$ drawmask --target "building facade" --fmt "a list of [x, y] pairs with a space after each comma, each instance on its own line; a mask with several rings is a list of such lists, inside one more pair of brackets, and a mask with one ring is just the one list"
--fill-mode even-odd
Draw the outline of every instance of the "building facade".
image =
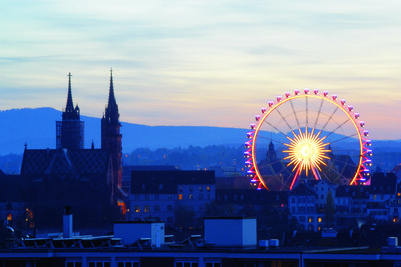
[[214, 171], [195, 171], [173, 170], [159, 170], [155, 171], [147, 170], [146, 171], [134, 170], [131, 175], [131, 190], [129, 198], [129, 211], [126, 216], [128, 220], [140, 221], [154, 219], [164, 221], [169, 225], [174, 225], [184, 227], [193, 227], [199, 224], [197, 220], [203, 216], [207, 205], [215, 200], [215, 178]]

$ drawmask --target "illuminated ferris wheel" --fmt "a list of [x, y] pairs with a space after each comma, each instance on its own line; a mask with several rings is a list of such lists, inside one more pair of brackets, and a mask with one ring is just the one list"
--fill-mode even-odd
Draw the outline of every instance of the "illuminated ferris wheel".
[[261, 108], [261, 115], [256, 115], [256, 122], [250, 125], [251, 131], [247, 133], [246, 149], [245, 153], [247, 172], [253, 186], [259, 189], [265, 188], [269, 190], [291, 190], [298, 182], [308, 180], [326, 180], [334, 184], [347, 184], [351, 185], [364, 184], [369, 180], [372, 151], [370, 147], [372, 142], [367, 139], [369, 132], [364, 128], [365, 122], [359, 119], [359, 113], [355, 112], [353, 106], [347, 105], [344, 99], [339, 100], [336, 95], [330, 95], [326, 90], [321, 94], [317, 88], [312, 91], [305, 89], [301, 91], [295, 88], [294, 93], [285, 92], [284, 96], [277, 96], [276, 101], [268, 101], [268, 108]]

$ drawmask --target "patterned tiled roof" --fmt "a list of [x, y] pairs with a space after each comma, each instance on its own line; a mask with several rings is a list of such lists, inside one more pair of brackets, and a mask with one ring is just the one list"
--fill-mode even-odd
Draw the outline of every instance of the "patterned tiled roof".
[[21, 170], [21, 175], [34, 174], [99, 174], [106, 173], [108, 167], [109, 155], [107, 151], [99, 149], [79, 149], [75, 150], [59, 149], [39, 149], [35, 150], [25, 149]]

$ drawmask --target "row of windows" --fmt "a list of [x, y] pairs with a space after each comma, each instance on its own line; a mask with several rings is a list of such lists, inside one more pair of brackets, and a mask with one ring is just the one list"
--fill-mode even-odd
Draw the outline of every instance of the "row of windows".
[[[200, 263], [193, 261], [178, 261], [175, 263], [175, 267], [198, 267]], [[88, 263], [88, 267], [110, 267], [112, 263], [108, 262], [96, 261], [92, 261]], [[117, 263], [117, 267], [139, 267], [141, 263], [137, 262], [129, 261], [125, 261], [123, 262], [119, 262]], [[83, 263], [79, 262], [67, 262], [65, 267], [81, 267]], [[219, 262], [206, 262], [206, 267], [221, 267], [221, 263]]]
[[[298, 203], [313, 203], [315, 202], [315, 198], [314, 197], [310, 197], [306, 198], [301, 197], [299, 198], [298, 199]], [[291, 203], [296, 203], [296, 198], [294, 197], [291, 198]]]
[[[153, 206], [153, 210], [151, 211], [151, 206], [149, 205], [145, 205], [143, 208], [143, 212], [157, 212], [161, 212], [161, 210], [160, 205], [155, 205]], [[139, 205], [135, 205], [133, 211], [133, 212], [137, 213], [141, 212], [141, 206]], [[173, 212], [174, 210], [174, 209], [173, 205], [167, 205], [166, 210], [168, 212]], [[190, 211], [194, 211], [194, 207], [193, 205], [189, 205], [188, 208]], [[204, 210], [204, 206], [200, 204], [199, 208], [200, 212]], [[182, 206], [178, 206], [179, 209], [182, 209]]]
[[[198, 193], [198, 198], [199, 200], [203, 200], [204, 198], [204, 196], [201, 192], [199, 195]], [[195, 199], [193, 194], [188, 194], [188, 199], [191, 200]], [[178, 194], [178, 200], [183, 200], [184, 198], [183, 199], [183, 194]], [[207, 200], [210, 200], [210, 194], [207, 194], [206, 197]]]
[[[141, 212], [141, 206], [135, 204], [133, 212], [134, 212], [138, 213]], [[143, 212], [151, 212], [151, 206], [149, 205], [145, 205], [143, 208]], [[153, 212], [159, 212], [161, 211], [160, 206], [161, 205], [154, 205], [153, 208]], [[174, 210], [174, 209], [173, 205], [167, 205], [167, 207], [166, 211], [169, 212], [173, 212]]]
[[[303, 216], [300, 216], [299, 218], [299, 222], [302, 223], [306, 222], [306, 220], [309, 224], [310, 223], [314, 222], [314, 217], [312, 216], [307, 217]], [[320, 223], [324, 220], [323, 219], [322, 217], [318, 217], [317, 220], [318, 223]]]
[[[315, 211], [315, 207], [313, 206], [308, 206], [307, 209], [304, 207], [299, 207], [298, 210], [299, 213], [306, 213], [304, 212], [310, 213], [314, 213]], [[291, 210], [292, 213], [295, 213], [296, 212], [296, 208], [294, 207], [292, 207]]]
[[[192, 261], [178, 261], [175, 263], [175, 267], [198, 267], [200, 263]], [[221, 263], [219, 262], [206, 262], [206, 267], [221, 267]]]
[[[211, 190], [210, 186], [195, 186], [195, 188], [197, 188], [199, 192], [203, 192], [203, 191], [205, 187], [206, 191], [210, 191]], [[189, 185], [188, 188], [189, 192], [193, 192], [194, 191], [194, 187], [193, 185]], [[183, 188], [186, 186], [178, 186], [178, 190], [180, 193], [183, 192]]]
[[[217, 200], [243, 200], [245, 199], [244, 195], [236, 195], [232, 196], [224, 195], [218, 195], [216, 196]], [[248, 200], [263, 200], [266, 199], [262, 196], [258, 197], [253, 197], [247, 196]], [[280, 201], [280, 198], [278, 194], [276, 197], [276, 201]], [[248, 198], [253, 198], [251, 199]]]
[[[159, 200], [160, 196], [159, 194], [143, 194], [143, 199], [148, 200]], [[134, 199], [136, 200], [140, 200], [141, 199], [141, 195], [139, 194], [132, 194], [134, 195]], [[174, 200], [174, 196], [176, 196], [173, 194], [168, 194], [167, 197], [168, 200]], [[164, 197], [167, 194], [163, 194]]]
[[[88, 262], [88, 264], [89, 267], [110, 267], [111, 265], [111, 263], [106, 261], [92, 261]], [[135, 261], [122, 261], [117, 263], [117, 267], [138, 267], [140, 266], [139, 262]], [[66, 262], [66, 267], [82, 267], [82, 262]]]

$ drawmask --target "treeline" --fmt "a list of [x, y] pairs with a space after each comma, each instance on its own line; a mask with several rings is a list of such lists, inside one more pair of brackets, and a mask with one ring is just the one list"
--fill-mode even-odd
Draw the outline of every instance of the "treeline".
[[147, 148], [141, 148], [135, 149], [132, 153], [124, 155], [123, 160], [123, 165], [171, 165], [176, 166], [182, 169], [189, 170], [205, 169], [206, 168], [224, 166], [224, 167], [233, 166], [237, 166], [237, 169], [243, 168], [244, 162], [244, 158], [243, 156], [244, 150], [243, 146], [237, 146], [237, 147], [225, 145], [212, 145], [207, 147], [191, 146], [184, 148], [179, 147], [172, 149], [161, 148], [155, 150], [151, 150]]
[[0, 170], [4, 172], [6, 174], [20, 174], [21, 167], [23, 156], [22, 154], [10, 154], [8, 155], [0, 156]]

